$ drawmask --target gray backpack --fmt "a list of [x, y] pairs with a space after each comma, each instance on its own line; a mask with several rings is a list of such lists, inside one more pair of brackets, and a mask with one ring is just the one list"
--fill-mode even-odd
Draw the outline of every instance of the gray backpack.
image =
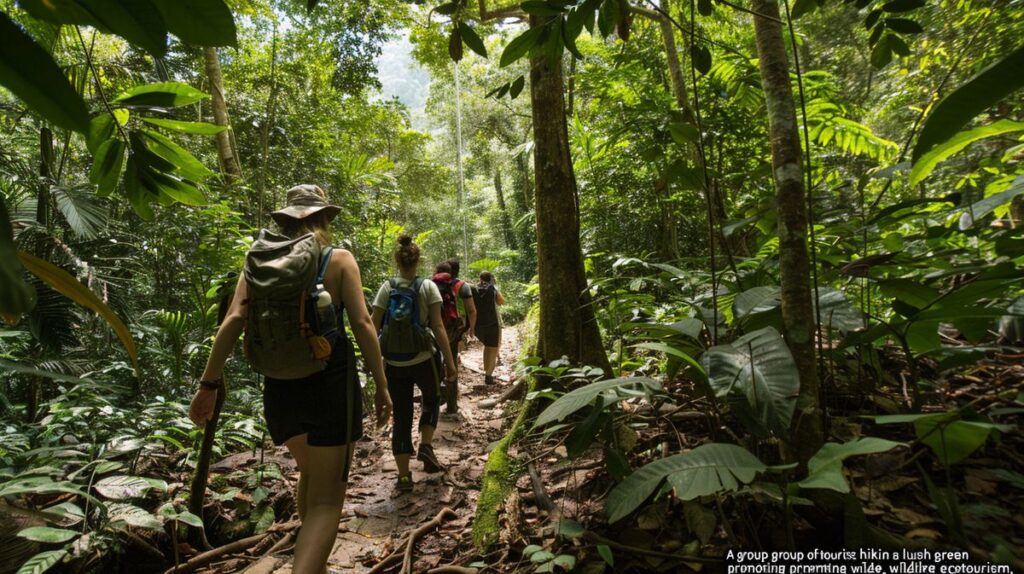
[[331, 248], [322, 249], [312, 233], [294, 239], [263, 229], [246, 255], [243, 273], [247, 286], [247, 318], [244, 350], [250, 364], [259, 374], [276, 379], [299, 379], [323, 370], [331, 356], [332, 346], [337, 340], [340, 332], [337, 315], [332, 304], [318, 309], [317, 302], [324, 294], [323, 277], [332, 252]]

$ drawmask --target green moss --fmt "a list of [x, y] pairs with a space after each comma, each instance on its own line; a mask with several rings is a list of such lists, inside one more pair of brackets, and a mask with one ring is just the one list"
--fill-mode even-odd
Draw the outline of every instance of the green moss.
[[[482, 550], [496, 542], [500, 531], [499, 512], [502, 501], [508, 496], [522, 470], [521, 465], [508, 457], [508, 448], [526, 433], [531, 415], [532, 401], [524, 398], [510, 430], [498, 443], [491, 452], [488, 457], [481, 480], [481, 493], [478, 499], [472, 530], [474, 544]], [[523, 359], [533, 347], [538, 309], [534, 307], [521, 326], [522, 346]], [[527, 386], [525, 396], [534, 390], [535, 381], [530, 377], [526, 382]]]

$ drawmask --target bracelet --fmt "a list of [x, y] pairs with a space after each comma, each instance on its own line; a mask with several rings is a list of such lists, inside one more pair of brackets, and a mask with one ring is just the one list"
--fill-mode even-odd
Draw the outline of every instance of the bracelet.
[[224, 382], [223, 377], [218, 377], [217, 379], [210, 381], [200, 381], [199, 386], [204, 389], [211, 390], [216, 390], [220, 389], [224, 387]]

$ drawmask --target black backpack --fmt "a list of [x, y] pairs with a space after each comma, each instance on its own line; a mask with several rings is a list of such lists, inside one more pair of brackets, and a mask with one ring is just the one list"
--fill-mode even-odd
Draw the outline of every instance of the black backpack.
[[477, 284], [472, 288], [474, 301], [477, 311], [476, 325], [484, 325], [493, 325], [498, 324], [497, 301], [497, 292], [496, 287], [493, 283]]

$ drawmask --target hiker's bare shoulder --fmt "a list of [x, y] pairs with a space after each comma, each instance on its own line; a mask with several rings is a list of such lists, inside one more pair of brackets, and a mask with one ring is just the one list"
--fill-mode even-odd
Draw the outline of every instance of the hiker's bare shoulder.
[[335, 265], [340, 265], [344, 267], [357, 265], [353, 254], [349, 250], [341, 248], [336, 248], [332, 251], [330, 264]]

